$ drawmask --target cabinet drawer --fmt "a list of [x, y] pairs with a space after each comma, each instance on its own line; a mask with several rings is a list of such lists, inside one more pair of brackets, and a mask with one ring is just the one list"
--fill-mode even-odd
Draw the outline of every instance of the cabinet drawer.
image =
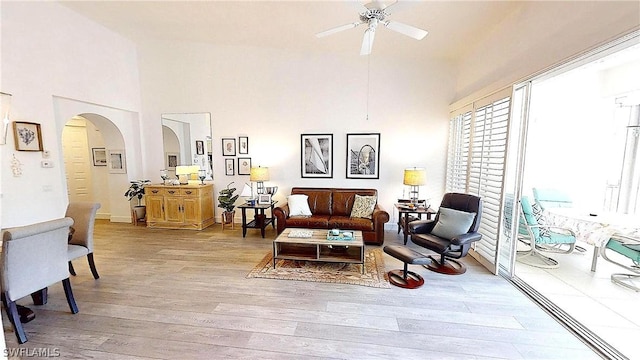
[[180, 189], [180, 195], [187, 196], [199, 196], [199, 189], [190, 188], [188, 189]]
[[151, 187], [147, 187], [145, 190], [145, 194], [148, 195], [164, 195], [165, 193], [165, 189], [161, 188]]
[[181, 195], [181, 189], [175, 188], [166, 188], [168, 189], [164, 189], [164, 194], [168, 196], [176, 196]]

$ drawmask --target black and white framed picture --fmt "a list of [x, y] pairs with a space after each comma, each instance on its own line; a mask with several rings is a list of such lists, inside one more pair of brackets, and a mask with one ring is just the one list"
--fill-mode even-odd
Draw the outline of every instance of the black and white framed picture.
[[108, 167], [109, 173], [120, 174], [126, 174], [126, 168], [125, 155], [124, 150], [109, 150], [107, 160], [108, 158]]
[[238, 160], [238, 175], [250, 175], [251, 167], [251, 158], [247, 157], [243, 158], [244, 157], [239, 157]]
[[235, 164], [234, 159], [225, 159], [225, 175], [230, 176], [236, 175], [235, 174]]
[[239, 138], [239, 142], [238, 153], [241, 154], [248, 154], [249, 152], [249, 146], [248, 137], [246, 136], [240, 136]]
[[301, 178], [333, 178], [333, 134], [301, 134]]
[[271, 204], [272, 198], [271, 194], [258, 194], [258, 204], [263, 205], [267, 205]]
[[354, 134], [347, 134], [347, 141], [346, 178], [361, 179], [379, 179], [380, 145], [380, 133], [356, 133]]
[[204, 155], [204, 141], [200, 140], [196, 140], [196, 154], [199, 155]]
[[107, 166], [107, 153], [105, 148], [92, 148], [93, 160], [93, 166]]
[[179, 158], [179, 153], [171, 152], [166, 152], [165, 155], [165, 168], [169, 170], [175, 170], [176, 166], [178, 166]]
[[225, 156], [235, 156], [236, 154], [236, 142], [235, 138], [222, 138], [222, 155]]

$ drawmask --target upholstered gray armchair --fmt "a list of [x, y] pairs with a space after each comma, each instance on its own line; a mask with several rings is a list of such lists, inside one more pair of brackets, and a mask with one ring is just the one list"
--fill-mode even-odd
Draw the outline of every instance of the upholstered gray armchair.
[[2, 272], [1, 276], [3, 300], [8, 317], [14, 328], [19, 343], [25, 343], [27, 338], [21, 323], [17, 308], [16, 301], [26, 296], [50, 286], [58, 281], [62, 282], [65, 293], [70, 309], [73, 314], [78, 312], [71, 288], [67, 266], [68, 259], [67, 248], [69, 229], [73, 222], [72, 218], [63, 218], [20, 227], [4, 229], [2, 249]]
[[87, 256], [90, 269], [95, 280], [98, 279], [99, 275], [95, 266], [93, 255], [94, 248], [93, 245], [93, 236], [95, 219], [97, 210], [102, 206], [98, 203], [86, 202], [70, 202], [67, 208], [66, 215], [74, 220], [74, 232], [68, 246], [68, 268], [70, 273], [75, 276], [76, 274], [71, 261], [80, 257]]

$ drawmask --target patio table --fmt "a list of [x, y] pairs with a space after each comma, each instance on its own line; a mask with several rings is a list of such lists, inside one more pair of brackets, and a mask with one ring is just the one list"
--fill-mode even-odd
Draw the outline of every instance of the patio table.
[[640, 216], [636, 215], [614, 213], [610, 212], [597, 213], [591, 213], [584, 210], [573, 208], [548, 208], [546, 211], [550, 221], [553, 225], [568, 228], [574, 231], [577, 240], [581, 241], [594, 246], [594, 252], [592, 260], [591, 271], [596, 271], [597, 259], [600, 253], [600, 248], [606, 244], [613, 234], [620, 234], [632, 237], [640, 237]]

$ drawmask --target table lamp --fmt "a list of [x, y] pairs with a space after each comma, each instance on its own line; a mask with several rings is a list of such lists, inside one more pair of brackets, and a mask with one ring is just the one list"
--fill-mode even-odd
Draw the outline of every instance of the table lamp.
[[258, 194], [264, 194], [264, 181], [269, 181], [269, 172], [267, 167], [252, 167], [250, 171], [250, 181], [257, 182], [257, 190], [256, 190]]
[[417, 204], [419, 192], [419, 186], [426, 185], [426, 170], [423, 168], [415, 168], [405, 169], [404, 172], [404, 176], [403, 183], [410, 186], [410, 196], [412, 204]]
[[198, 165], [193, 165], [185, 166], [181, 165], [176, 167], [176, 174], [178, 177], [180, 184], [188, 184], [189, 180], [193, 180], [197, 179], [197, 175], [200, 168]]

